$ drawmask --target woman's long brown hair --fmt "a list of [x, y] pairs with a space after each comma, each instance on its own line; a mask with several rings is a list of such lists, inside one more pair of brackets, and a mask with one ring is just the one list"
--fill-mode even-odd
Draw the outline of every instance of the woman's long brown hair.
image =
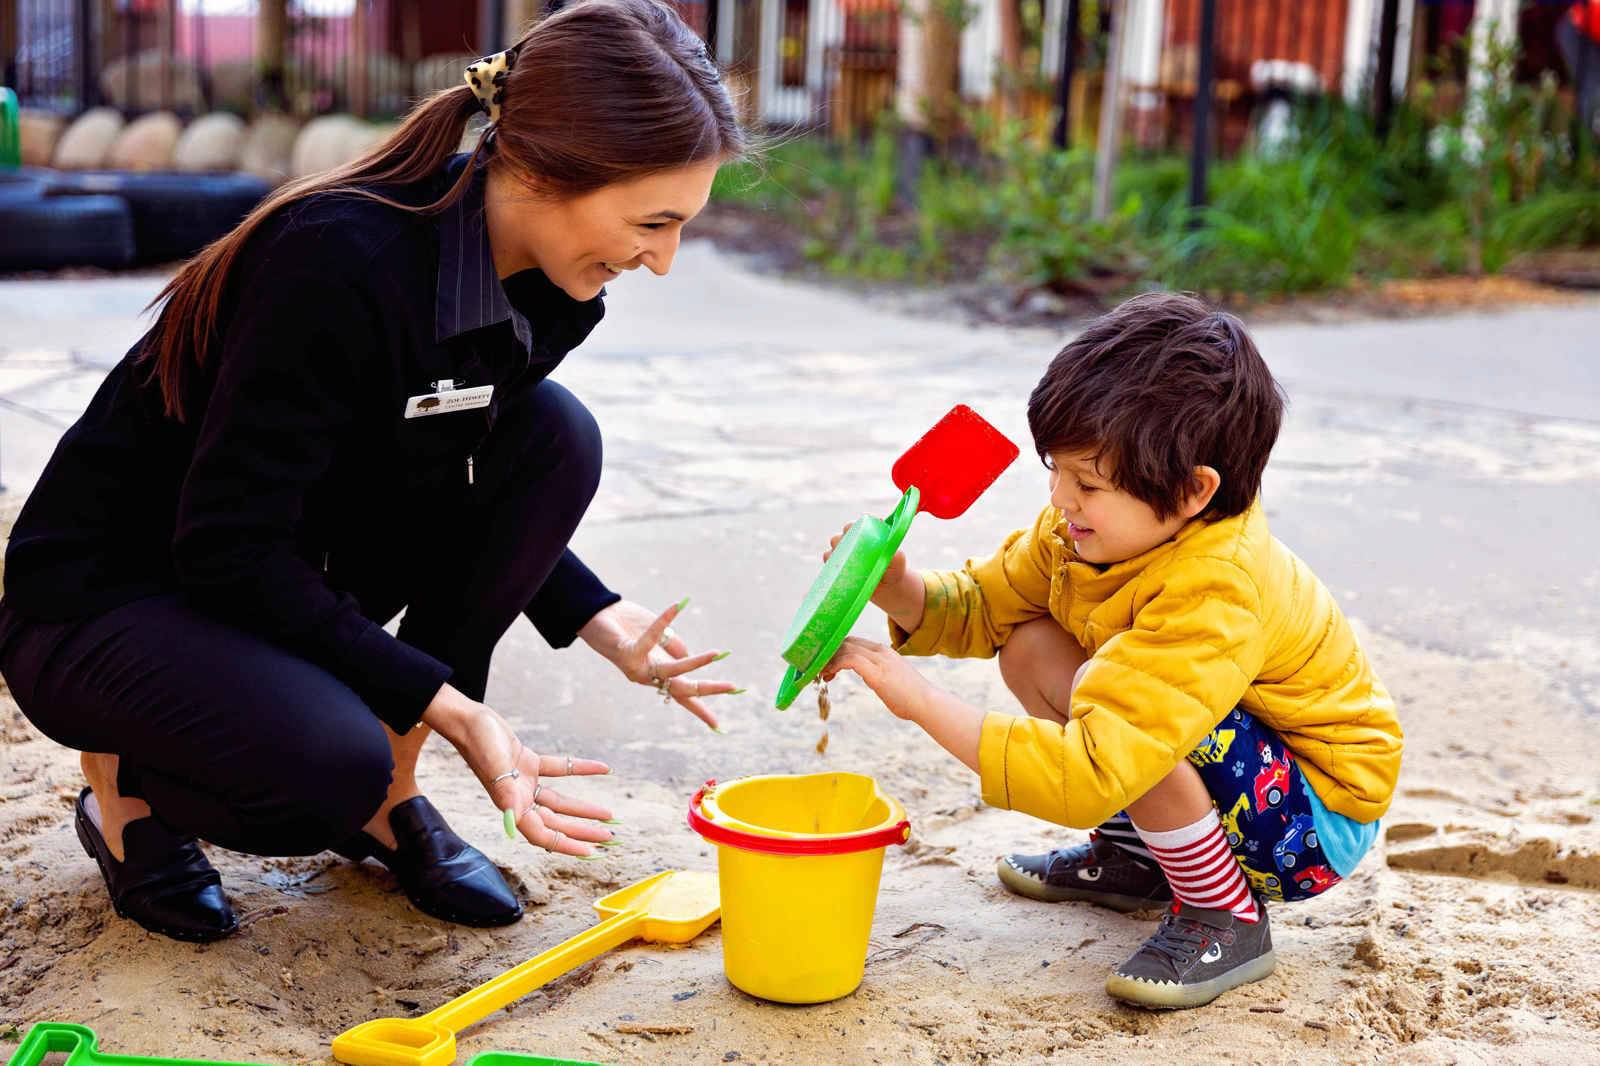
[[[473, 151], [473, 162], [487, 153], [489, 166], [508, 165], [546, 195], [577, 196], [616, 182], [712, 159], [737, 159], [750, 148], [729, 95], [703, 43], [669, 6], [654, 0], [582, 0], [530, 27], [516, 43], [519, 55], [508, 77], [499, 121]], [[373, 191], [372, 186], [413, 184], [435, 174], [460, 145], [467, 121], [479, 110], [476, 97], [466, 84], [434, 94], [414, 110], [396, 132], [367, 155], [343, 167], [286, 184], [260, 204], [235, 229], [190, 260], [151, 303], [166, 302], [139, 358], [160, 387], [167, 416], [182, 422], [186, 417], [185, 393], [195, 371], [206, 364], [225, 327], [218, 312], [233, 263], [252, 236], [279, 208], [317, 194], [360, 195], [409, 212], [428, 213], [443, 210], [465, 193], [471, 166], [438, 201], [420, 206], [407, 206]]]

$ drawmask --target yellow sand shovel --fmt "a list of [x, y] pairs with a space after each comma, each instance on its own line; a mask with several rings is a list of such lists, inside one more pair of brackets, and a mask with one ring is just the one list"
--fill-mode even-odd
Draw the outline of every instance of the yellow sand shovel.
[[710, 872], [666, 871], [612, 893], [593, 904], [603, 920], [593, 928], [529, 960], [416, 1019], [377, 1019], [363, 1023], [336, 1037], [331, 1045], [335, 1060], [355, 1066], [446, 1066], [456, 1057], [456, 1034], [555, 978], [634, 938], [660, 943], [686, 944], [719, 918], [719, 891], [716, 876]]

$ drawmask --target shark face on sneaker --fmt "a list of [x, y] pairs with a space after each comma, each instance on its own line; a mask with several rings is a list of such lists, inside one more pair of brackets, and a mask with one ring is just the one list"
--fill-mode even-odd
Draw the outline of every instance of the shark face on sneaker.
[[1265, 902], [1256, 898], [1258, 921], [1245, 921], [1227, 910], [1207, 910], [1179, 904], [1163, 917], [1156, 931], [1133, 955], [1107, 978], [1106, 989], [1109, 995], [1124, 1002], [1153, 1009], [1181, 1009], [1206, 1005], [1224, 992], [1244, 984], [1263, 979], [1274, 971], [1275, 963]]
[[1087, 843], [1038, 855], [1010, 854], [998, 860], [997, 875], [1011, 892], [1045, 902], [1084, 901], [1127, 912], [1161, 906], [1172, 901], [1171, 887], [1159, 867], [1094, 832]]

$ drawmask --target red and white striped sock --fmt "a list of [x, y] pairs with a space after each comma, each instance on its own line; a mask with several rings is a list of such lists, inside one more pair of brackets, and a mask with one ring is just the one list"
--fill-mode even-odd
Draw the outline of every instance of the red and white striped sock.
[[1174, 830], [1155, 832], [1134, 826], [1170, 882], [1175, 901], [1199, 908], [1230, 911], [1241, 921], [1254, 922], [1259, 919], [1259, 913], [1243, 872], [1228, 846], [1214, 808], [1196, 822]]

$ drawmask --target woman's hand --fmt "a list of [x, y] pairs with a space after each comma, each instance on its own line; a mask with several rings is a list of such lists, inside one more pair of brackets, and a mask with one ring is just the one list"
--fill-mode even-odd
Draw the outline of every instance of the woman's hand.
[[[920, 572], [909, 570], [906, 554], [897, 550], [871, 597], [871, 601], [908, 633], [914, 633], [920, 626], [924, 611], [924, 588]], [[823, 561], [827, 562], [851, 526], [847, 524], [840, 533], [831, 538], [829, 547], [823, 554]]]
[[858, 637], [848, 637], [821, 673], [823, 681], [832, 681], [839, 673], [847, 670], [856, 673], [873, 691], [892, 714], [906, 720], [919, 721], [937, 689], [895, 651], [885, 645]]
[[578, 633], [590, 647], [613, 663], [630, 681], [655, 688], [703, 721], [714, 730], [718, 729], [717, 719], [702, 701], [704, 697], [741, 693], [745, 690], [727, 682], [693, 680], [683, 676], [724, 658], [730, 653], [714, 650], [691, 655], [684, 640], [668, 628], [688, 602], [687, 598], [657, 615], [633, 602], [623, 600], [598, 612]]
[[532, 844], [553, 852], [585, 858], [593, 853], [592, 845], [609, 842], [614, 834], [600, 823], [612, 819], [609, 809], [559, 793], [544, 779], [609, 774], [609, 767], [602, 762], [563, 755], [542, 755], [526, 747], [499, 713], [444, 684], [423, 715], [423, 721], [442, 735], [456, 748], [501, 812], [509, 811], [519, 833]]

